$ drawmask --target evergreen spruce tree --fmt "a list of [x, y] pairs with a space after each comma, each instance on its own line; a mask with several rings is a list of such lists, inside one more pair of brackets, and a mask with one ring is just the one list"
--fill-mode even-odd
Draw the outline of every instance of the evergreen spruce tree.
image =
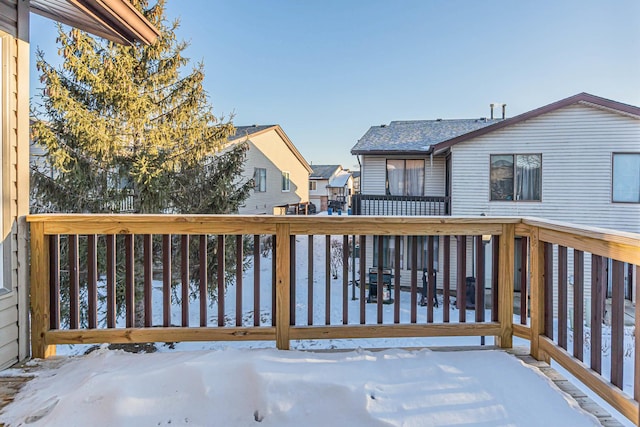
[[[60, 68], [53, 67], [45, 60], [43, 52], [37, 52], [37, 65], [44, 87], [40, 104], [33, 110], [32, 139], [44, 148], [46, 161], [32, 165], [32, 212], [114, 213], [129, 212], [144, 214], [171, 213], [234, 213], [248, 196], [253, 183], [240, 181], [247, 145], [239, 144], [218, 153], [234, 130], [233, 123], [215, 118], [203, 87], [204, 69], [202, 63], [185, 72], [190, 61], [182, 55], [188, 44], [176, 40], [175, 32], [179, 22], [168, 23], [165, 16], [165, 0], [158, 0], [153, 6], [146, 0], [132, 0], [132, 4], [162, 33], [152, 46], [123, 46], [97, 38], [79, 30], [59, 28], [59, 53], [65, 60]], [[216, 297], [215, 256], [209, 256], [209, 292], [212, 299]], [[229, 255], [226, 265], [228, 270], [235, 270], [235, 258]], [[136, 278], [136, 287], [140, 295], [140, 278]], [[136, 244], [136, 255], [143, 254]]]

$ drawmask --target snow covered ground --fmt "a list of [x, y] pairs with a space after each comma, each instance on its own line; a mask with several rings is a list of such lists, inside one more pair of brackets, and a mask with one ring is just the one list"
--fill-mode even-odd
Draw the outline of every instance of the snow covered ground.
[[[275, 351], [273, 342], [206, 342], [158, 344], [158, 353], [132, 354], [102, 348], [82, 358], [70, 358], [59, 369], [40, 371], [0, 417], [0, 421], [10, 425], [59, 426], [145, 426], [149, 425], [240, 426], [261, 424], [277, 426], [325, 426], [330, 424], [360, 426], [445, 426], [449, 425], [580, 426], [598, 425], [593, 417], [585, 413], [558, 391], [548, 379], [511, 356], [498, 351], [449, 352], [389, 350], [370, 352], [362, 348], [416, 347], [446, 345], [479, 345], [479, 337], [455, 337], [451, 338], [425, 338], [292, 341], [293, 352]], [[306, 237], [299, 237], [296, 300], [297, 324], [307, 324]], [[263, 258], [261, 264], [261, 316], [264, 326], [271, 323], [271, 262]], [[324, 324], [325, 311], [324, 267], [316, 268], [314, 275], [314, 324]], [[341, 324], [342, 279], [331, 279], [331, 324]], [[235, 323], [235, 288], [230, 286], [225, 297], [228, 323]], [[251, 291], [243, 294], [242, 318], [245, 324], [253, 324]], [[154, 290], [154, 313], [156, 322], [161, 323], [162, 288], [159, 283]], [[324, 266], [324, 238], [315, 237], [315, 265]], [[352, 301], [349, 287], [349, 323], [359, 323], [359, 300]], [[410, 301], [409, 293], [402, 293], [401, 321], [408, 324]], [[82, 354], [88, 346], [58, 346], [58, 354]], [[376, 323], [376, 304], [366, 304], [367, 323]], [[191, 325], [199, 324], [198, 302], [190, 306]], [[350, 352], [323, 353], [302, 351], [310, 349], [358, 349]], [[384, 323], [393, 322], [393, 305], [384, 305]], [[172, 308], [173, 323], [179, 324], [181, 313], [178, 305]], [[208, 311], [210, 324], [217, 324], [215, 303]], [[426, 322], [426, 308], [418, 307], [418, 323]], [[245, 272], [246, 284], [252, 284], [253, 271], [252, 267]], [[436, 324], [441, 322], [443, 313], [441, 306], [434, 314]], [[458, 318], [458, 311], [452, 306], [450, 316], [453, 322]], [[467, 320], [473, 320], [475, 313], [469, 310]]]

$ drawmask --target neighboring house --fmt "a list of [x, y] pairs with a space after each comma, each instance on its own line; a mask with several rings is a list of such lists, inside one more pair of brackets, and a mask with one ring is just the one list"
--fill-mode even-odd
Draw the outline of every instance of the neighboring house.
[[360, 194], [360, 171], [352, 171], [353, 185], [353, 194]]
[[353, 179], [350, 171], [343, 169], [341, 165], [312, 165], [313, 171], [309, 179], [309, 197], [311, 202], [315, 204], [320, 211], [325, 211], [330, 207], [335, 210], [341, 209], [345, 210], [351, 205], [351, 196], [353, 193]]
[[[350, 151], [361, 160], [361, 195], [354, 197], [354, 214], [530, 216], [640, 233], [640, 108], [582, 93], [508, 119], [439, 120], [400, 122], [372, 127]], [[396, 250], [400, 251], [404, 270], [408, 269], [408, 239], [402, 239], [400, 248], [396, 249], [392, 238], [384, 242], [384, 256], [391, 265]], [[628, 265], [625, 271], [627, 297], [631, 299], [636, 280], [632, 269]], [[418, 263], [423, 265], [427, 251], [425, 239], [417, 244], [422, 248]], [[367, 266], [373, 266], [374, 245], [372, 241], [367, 252]], [[466, 275], [474, 276], [473, 265], [469, 261]], [[442, 255], [442, 248], [434, 251], [436, 262]], [[455, 285], [456, 266], [452, 264], [452, 281]], [[470, 256], [473, 248], [469, 242], [466, 250]], [[455, 239], [452, 239], [452, 254], [455, 254]], [[519, 278], [517, 274], [515, 288], [519, 290]], [[521, 261], [516, 256], [516, 272]], [[408, 274], [403, 274], [403, 282], [408, 280]], [[436, 236], [436, 247], [441, 246]]]
[[0, 243], [0, 274], [2, 278], [0, 285], [0, 369], [7, 367], [29, 356], [29, 292], [28, 233], [25, 218], [29, 210], [29, 13], [34, 12], [58, 21], [90, 32], [118, 43], [129, 44], [136, 42], [153, 43], [158, 35], [157, 30], [135, 10], [129, 2], [122, 0], [103, 0], [99, 2], [84, 0], [64, 1], [24, 0], [0, 0], [0, 19], [1, 107], [2, 149], [0, 153], [0, 169], [2, 200], [0, 214], [3, 239]]
[[236, 134], [228, 139], [233, 143], [247, 141], [249, 145], [245, 167], [245, 179], [254, 179], [255, 186], [252, 193], [239, 210], [239, 214], [267, 214], [282, 213], [278, 207], [291, 204], [296, 204], [309, 201], [309, 175], [313, 170], [279, 125], [236, 126]]

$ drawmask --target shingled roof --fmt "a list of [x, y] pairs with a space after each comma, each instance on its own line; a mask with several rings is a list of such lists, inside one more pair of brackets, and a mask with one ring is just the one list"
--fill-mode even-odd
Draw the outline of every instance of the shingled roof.
[[414, 153], [424, 153], [429, 152], [431, 146], [456, 137], [499, 122], [502, 119], [494, 119], [478, 118], [480, 119], [428, 120], [400, 121], [393, 121], [388, 125], [372, 126], [351, 150], [352, 155], [365, 154], [387, 154], [391, 152]]
[[328, 179], [332, 176], [335, 171], [341, 167], [340, 165], [311, 165], [313, 171], [310, 176], [310, 179]]
[[640, 119], [640, 108], [638, 107], [599, 97], [584, 92], [507, 119], [483, 119], [397, 121], [393, 121], [388, 125], [375, 126], [370, 128], [351, 150], [352, 155], [367, 154], [422, 154], [432, 152], [436, 154], [456, 144], [539, 116], [573, 104], [581, 104], [614, 112]]
[[251, 125], [247, 126], [236, 126], [234, 135], [230, 135], [228, 139], [232, 141], [238, 138], [240, 138], [264, 131], [265, 130], [273, 127], [278, 125]]

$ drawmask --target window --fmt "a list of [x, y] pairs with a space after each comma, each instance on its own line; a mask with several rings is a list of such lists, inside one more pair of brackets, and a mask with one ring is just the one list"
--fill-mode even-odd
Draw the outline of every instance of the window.
[[285, 192], [289, 192], [290, 190], [290, 173], [286, 171], [283, 171], [282, 174], [282, 191]]
[[541, 201], [541, 154], [522, 154], [510, 155], [490, 155], [490, 182], [491, 200], [496, 201]]
[[[396, 240], [394, 236], [374, 236], [373, 243], [373, 267], [378, 267], [378, 239], [382, 238], [382, 243], [383, 247], [382, 252], [383, 263], [382, 268], [395, 268], [395, 260], [396, 248], [395, 246]], [[402, 268], [403, 248], [402, 244], [403, 240], [401, 238], [400, 243], [400, 268]]]
[[266, 169], [264, 168], [255, 168], [254, 171], [254, 191], [257, 192], [266, 192]]
[[613, 153], [613, 196], [612, 198], [613, 202], [640, 203], [640, 153]]
[[424, 160], [420, 160], [388, 159], [386, 165], [387, 176], [386, 183], [386, 191], [388, 195], [409, 196], [420, 196], [424, 195], [425, 177], [425, 165]]
[[[417, 269], [421, 270], [427, 268], [428, 268], [428, 256], [429, 252], [428, 241], [428, 236], [417, 236], [417, 248], [418, 252], [417, 257]], [[439, 236], [433, 236], [434, 244], [434, 269], [438, 272], [439, 250]], [[408, 243], [408, 253], [407, 258], [408, 269], [412, 270], [412, 245], [413, 239], [410, 235], [407, 239]]]
[[315, 181], [309, 181], [309, 190], [312, 191], [316, 191], [317, 189], [317, 182]]

